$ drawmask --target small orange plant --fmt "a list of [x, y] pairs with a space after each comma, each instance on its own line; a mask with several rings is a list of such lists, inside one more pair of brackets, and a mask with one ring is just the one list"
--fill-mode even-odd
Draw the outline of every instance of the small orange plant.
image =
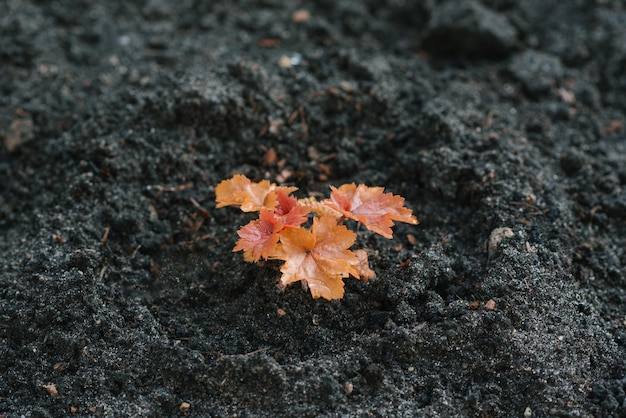
[[[239, 238], [233, 251], [243, 251], [245, 261], [256, 262], [262, 259], [284, 261], [281, 280], [282, 287], [299, 280], [306, 285], [314, 298], [322, 297], [329, 300], [342, 298], [344, 293], [344, 278], [351, 277], [366, 281], [375, 277], [375, 273], [370, 269], [367, 254], [363, 249], [350, 250], [356, 239], [356, 234], [343, 224], [346, 219], [352, 219], [361, 223], [368, 229], [391, 240], [394, 221], [406, 222], [415, 225], [419, 223], [411, 210], [404, 206], [404, 197], [383, 192], [385, 188], [351, 184], [345, 184], [337, 188], [331, 186], [330, 199], [319, 201], [313, 198], [297, 199], [290, 194], [298, 188], [278, 186], [266, 180], [253, 182], [243, 175], [238, 174], [218, 184], [215, 188], [217, 207], [236, 206], [245, 212], [259, 212], [259, 217], [241, 228], [238, 232]], [[304, 227], [312, 213], [314, 215], [310, 228]]]

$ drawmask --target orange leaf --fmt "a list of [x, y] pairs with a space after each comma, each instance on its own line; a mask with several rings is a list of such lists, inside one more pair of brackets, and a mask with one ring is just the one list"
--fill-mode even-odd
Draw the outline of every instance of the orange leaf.
[[237, 243], [233, 251], [237, 251], [244, 250], [244, 259], [249, 262], [255, 262], [262, 258], [267, 258], [275, 251], [279, 238], [279, 232], [283, 229], [284, 225], [280, 218], [274, 214], [271, 210], [265, 209], [261, 211], [259, 219], [251, 222], [242, 228], [237, 232], [240, 238]]
[[338, 188], [331, 186], [331, 198], [324, 203], [330, 207], [341, 212], [346, 217], [363, 223], [365, 227], [387, 238], [392, 238], [392, 232], [391, 228], [394, 224], [393, 220], [417, 225], [419, 222], [409, 209], [404, 207], [404, 198], [390, 193], [383, 193], [384, 187], [369, 187], [362, 184], [357, 186], [353, 183], [343, 185]]
[[317, 200], [313, 197], [308, 197], [306, 198], [298, 199], [298, 203], [302, 206], [306, 207], [312, 212], [319, 216], [329, 216], [334, 217], [338, 222], [343, 216], [343, 214], [337, 210], [332, 208], [326, 204]]
[[277, 200], [275, 192], [280, 190], [288, 194], [296, 190], [296, 187], [282, 187], [270, 182], [266, 180], [256, 183], [251, 181], [245, 176], [237, 173], [233, 178], [220, 182], [216, 187], [215, 191], [217, 204], [215, 208], [220, 208], [226, 206], [238, 206], [245, 212], [259, 211], [264, 208], [271, 209], [276, 206]]
[[342, 279], [351, 275], [358, 277], [359, 273], [356, 267], [358, 260], [357, 256], [349, 250], [356, 238], [356, 234], [342, 225], [337, 225], [335, 217], [322, 216], [313, 220], [313, 224], [310, 231], [300, 228], [285, 229], [280, 234], [280, 242], [278, 250], [272, 258], [284, 260], [285, 264], [281, 269], [282, 274], [281, 283], [284, 285], [303, 280], [308, 286], [314, 298], [322, 297], [329, 300], [342, 298], [344, 291], [344, 285]]

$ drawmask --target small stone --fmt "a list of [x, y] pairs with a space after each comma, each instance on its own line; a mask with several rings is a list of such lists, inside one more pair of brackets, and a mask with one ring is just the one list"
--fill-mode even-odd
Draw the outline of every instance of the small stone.
[[56, 385], [52, 384], [43, 385], [44, 388], [52, 398], [57, 398], [59, 394]]
[[305, 23], [309, 21], [311, 17], [311, 15], [309, 11], [305, 9], [301, 9], [299, 10], [298, 10], [293, 13], [291, 18], [293, 23]]
[[182, 402], [179, 407], [179, 410], [183, 413], [188, 413], [190, 410], [190, 404], [187, 402]]
[[360, 371], [361, 373], [366, 380], [368, 385], [376, 387], [380, 385], [384, 378], [382, 369], [375, 364], [370, 364]]
[[278, 65], [283, 68], [291, 68], [293, 65], [290, 58], [287, 56], [281, 56], [278, 62]]
[[344, 390], [345, 394], [349, 396], [349, 395], [353, 393], [354, 387], [353, 383], [349, 382], [345, 382], [344, 385]]
[[34, 137], [34, 124], [31, 118], [19, 118], [13, 120], [4, 136], [4, 144], [8, 152], [10, 153], [14, 151], [24, 144], [31, 141]]
[[449, 54], [473, 57], [498, 56], [506, 55], [513, 47], [517, 37], [517, 31], [505, 16], [486, 7], [478, 1], [470, 0], [452, 0], [441, 4], [433, 11], [428, 27], [429, 31], [424, 40], [424, 47], [434, 54]]
[[564, 70], [559, 58], [551, 55], [532, 50], [528, 50], [513, 57], [509, 66], [509, 70], [516, 79], [521, 82], [525, 90], [532, 94], [537, 94], [547, 92], [563, 77]]
[[501, 228], [497, 228], [492, 231], [490, 235], [488, 247], [488, 255], [491, 259], [495, 254], [498, 248], [500, 243], [503, 239], [513, 237], [514, 233], [512, 229], [507, 227], [503, 227]]

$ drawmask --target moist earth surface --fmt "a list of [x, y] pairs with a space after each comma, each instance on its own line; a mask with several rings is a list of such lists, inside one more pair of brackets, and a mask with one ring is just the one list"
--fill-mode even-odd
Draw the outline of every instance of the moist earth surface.
[[[0, 9], [0, 417], [114, 416], [491, 417], [626, 417], [626, 4], [618, 0], [282, 1], [69, 1], [3, 0]], [[233, 208], [215, 208], [215, 185], [237, 173], [297, 188], [296, 197], [328, 196], [330, 184], [363, 183], [403, 196], [421, 224], [397, 224], [391, 241], [358, 227], [357, 247], [365, 249], [377, 277], [367, 282], [346, 278], [342, 300], [313, 299], [300, 284], [279, 288], [280, 266], [274, 261], [247, 263], [233, 249], [239, 228], [253, 218]]]

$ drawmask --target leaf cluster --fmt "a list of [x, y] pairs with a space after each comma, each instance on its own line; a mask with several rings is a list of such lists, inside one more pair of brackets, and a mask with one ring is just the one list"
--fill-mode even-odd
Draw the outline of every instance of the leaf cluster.
[[374, 271], [370, 269], [367, 254], [363, 249], [351, 250], [357, 235], [343, 224], [346, 219], [352, 219], [361, 223], [368, 229], [390, 239], [394, 221], [404, 222], [416, 225], [418, 221], [410, 209], [404, 207], [404, 197], [383, 192], [385, 188], [351, 184], [345, 184], [337, 188], [331, 186], [331, 198], [320, 201], [313, 198], [297, 199], [290, 194], [298, 188], [278, 186], [266, 180], [254, 183], [244, 175], [238, 174], [229, 179], [223, 181], [216, 186], [216, 207], [235, 206], [246, 212], [259, 212], [259, 217], [241, 228], [238, 232], [239, 238], [233, 251], [242, 251], [247, 262], [256, 262], [263, 260], [283, 260], [281, 286], [300, 281], [307, 286], [314, 298], [322, 297], [329, 300], [342, 298], [344, 293], [344, 278], [351, 277], [366, 281], [375, 277]]

